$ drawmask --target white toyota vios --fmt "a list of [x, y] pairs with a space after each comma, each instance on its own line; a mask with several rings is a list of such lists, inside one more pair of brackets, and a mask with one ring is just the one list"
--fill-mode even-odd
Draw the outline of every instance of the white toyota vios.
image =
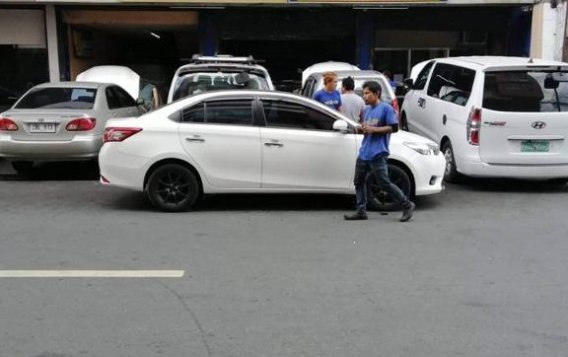
[[[145, 192], [155, 208], [165, 211], [181, 211], [191, 209], [203, 195], [225, 193], [321, 193], [354, 194], [353, 182], [355, 163], [363, 136], [354, 133], [354, 127], [358, 125], [341, 114], [313, 100], [284, 92], [236, 90], [203, 93], [182, 99], [138, 118], [115, 119], [108, 122], [104, 134], [104, 143], [99, 156], [101, 183]], [[435, 143], [421, 136], [401, 131], [392, 135], [390, 143], [389, 172], [392, 180], [409, 196], [435, 194], [441, 191], [446, 160]], [[374, 175], [369, 175], [369, 205], [371, 209], [387, 210], [396, 208], [390, 197], [379, 189]]]

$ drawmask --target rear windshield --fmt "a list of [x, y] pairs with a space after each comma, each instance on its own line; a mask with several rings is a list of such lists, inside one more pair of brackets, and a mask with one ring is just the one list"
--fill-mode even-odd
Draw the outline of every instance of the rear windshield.
[[30, 91], [19, 101], [15, 108], [20, 109], [34, 109], [39, 108], [54, 109], [58, 108], [73, 109], [92, 109], [93, 107], [97, 90], [90, 88], [39, 88]]
[[483, 107], [491, 110], [511, 112], [568, 112], [568, 72], [523, 71], [504, 71], [502, 72], [490, 72], [485, 74], [485, 79], [483, 103]]
[[[370, 81], [374, 81], [379, 83], [382, 89], [381, 94], [381, 101], [385, 101], [390, 103], [394, 98], [391, 96], [391, 92], [387, 86], [390, 86], [384, 78], [380, 77], [371, 77], [367, 78], [354, 78], [354, 82], [355, 86], [354, 91], [357, 94], [362, 97], [363, 95], [363, 91], [362, 87], [365, 82]], [[338, 78], [337, 90], [341, 92], [343, 78]]]
[[231, 73], [223, 72], [209, 73], [206, 72], [202, 73], [192, 73], [179, 78], [176, 88], [174, 90], [173, 99], [175, 100], [195, 94], [216, 90], [247, 89], [269, 90], [268, 84], [265, 78], [252, 73], [238, 72]]

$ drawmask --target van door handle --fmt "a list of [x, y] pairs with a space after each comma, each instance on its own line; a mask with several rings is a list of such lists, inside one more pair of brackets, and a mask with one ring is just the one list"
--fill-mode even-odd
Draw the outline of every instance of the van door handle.
[[282, 143], [274, 142], [268, 142], [264, 143], [265, 146], [272, 147], [283, 147], [283, 144]]
[[418, 106], [424, 109], [426, 104], [426, 99], [421, 97], [419, 97], [418, 100]]
[[446, 125], [447, 120], [447, 116], [444, 114], [442, 118], [443, 125]]
[[206, 140], [197, 135], [196, 135], [192, 137], [186, 137], [185, 140], [189, 142], [197, 142], [202, 143]]

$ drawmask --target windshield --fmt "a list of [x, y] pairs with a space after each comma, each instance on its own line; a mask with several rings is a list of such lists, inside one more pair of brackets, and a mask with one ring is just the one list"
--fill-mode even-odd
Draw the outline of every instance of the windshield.
[[532, 71], [503, 71], [486, 73], [485, 80], [483, 102], [483, 107], [491, 110], [513, 112], [568, 112], [568, 72]]
[[[365, 78], [354, 78], [355, 88], [354, 92], [361, 97], [363, 96], [363, 91], [362, 87], [365, 82], [370, 81], [374, 81], [379, 83], [382, 89], [381, 96], [381, 100], [389, 103], [394, 99], [391, 95], [391, 91], [387, 89], [389, 85], [382, 77], [369, 77]], [[337, 90], [341, 92], [343, 78], [338, 78]]]
[[76, 109], [92, 109], [93, 107], [97, 90], [89, 88], [38, 88], [30, 91], [19, 101], [15, 107], [17, 109], [35, 109], [40, 108], [53, 109], [57, 108]]
[[173, 98], [175, 100], [188, 96], [204, 92], [215, 90], [248, 89], [268, 90], [269, 88], [266, 79], [255, 74], [243, 72], [238, 72], [230, 73], [224, 72], [210, 73], [205, 72], [201, 73], [192, 73], [179, 78], [177, 85], [174, 91]]

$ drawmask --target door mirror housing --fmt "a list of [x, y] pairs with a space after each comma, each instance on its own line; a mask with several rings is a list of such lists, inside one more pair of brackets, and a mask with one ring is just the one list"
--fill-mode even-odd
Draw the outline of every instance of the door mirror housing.
[[409, 88], [410, 89], [412, 89], [414, 84], [414, 82], [412, 78], [407, 78], [403, 80], [403, 84]]
[[346, 121], [338, 119], [333, 124], [333, 129], [334, 131], [338, 131], [345, 134], [348, 133], [352, 132], [351, 128], [350, 128], [348, 123]]

